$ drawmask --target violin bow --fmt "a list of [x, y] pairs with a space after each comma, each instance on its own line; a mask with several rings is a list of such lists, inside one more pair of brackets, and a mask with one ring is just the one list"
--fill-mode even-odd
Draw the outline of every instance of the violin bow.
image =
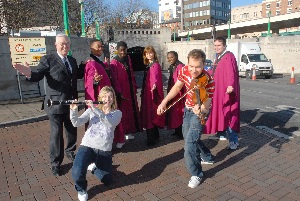
[[163, 112], [164, 113], [168, 110], [178, 102], [182, 99], [190, 92], [196, 88], [196, 86], [195, 86], [191, 88], [187, 91], [180, 97], [167, 107]]

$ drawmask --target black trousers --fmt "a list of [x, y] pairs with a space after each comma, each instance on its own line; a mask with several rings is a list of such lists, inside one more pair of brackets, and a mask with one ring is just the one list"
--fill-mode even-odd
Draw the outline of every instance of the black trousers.
[[[50, 147], [49, 151], [51, 163], [52, 167], [56, 166], [60, 166], [62, 162], [64, 157], [64, 153], [67, 154], [71, 152], [75, 151], [76, 147], [77, 137], [77, 128], [74, 127], [71, 122], [69, 113], [66, 113], [62, 114], [48, 114], [48, 115], [50, 122]], [[66, 147], [64, 150], [63, 128], [64, 127], [65, 129], [66, 143]]]
[[146, 128], [147, 138], [147, 144], [149, 145], [157, 143], [159, 139], [159, 131], [158, 127], [153, 127], [155, 128], [147, 129]]

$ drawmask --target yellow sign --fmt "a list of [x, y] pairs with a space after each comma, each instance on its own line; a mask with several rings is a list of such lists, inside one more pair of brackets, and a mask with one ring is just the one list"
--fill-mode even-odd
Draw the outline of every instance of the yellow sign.
[[12, 37], [14, 38], [9, 38], [9, 41], [11, 56], [12, 63], [20, 63], [25, 64], [26, 61], [30, 66], [37, 66], [39, 62], [40, 58], [46, 54], [46, 51], [45, 38], [16, 38]]
[[42, 56], [33, 56], [33, 60], [40, 60]]

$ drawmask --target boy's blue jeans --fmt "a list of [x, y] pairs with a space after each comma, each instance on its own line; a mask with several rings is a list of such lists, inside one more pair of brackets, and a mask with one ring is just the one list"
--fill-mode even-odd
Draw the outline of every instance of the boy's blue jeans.
[[111, 183], [112, 183], [111, 173], [112, 169], [112, 157], [111, 152], [107, 151], [103, 151], [84, 146], [80, 146], [77, 152], [75, 159], [73, 163], [72, 172], [72, 177], [75, 183], [75, 189], [80, 192], [86, 192], [87, 190], [87, 179], [86, 181], [87, 168], [91, 163], [95, 163], [96, 167], [94, 174], [101, 182], [107, 185]]
[[192, 176], [196, 176], [201, 177], [203, 176], [201, 162], [201, 157], [205, 160], [211, 160], [212, 155], [209, 149], [205, 146], [201, 140], [201, 136], [203, 128], [203, 126], [200, 122], [199, 118], [198, 117], [192, 110], [185, 108], [184, 110], [183, 127], [182, 125], [183, 136], [185, 141], [184, 150], [184, 157], [187, 169]]

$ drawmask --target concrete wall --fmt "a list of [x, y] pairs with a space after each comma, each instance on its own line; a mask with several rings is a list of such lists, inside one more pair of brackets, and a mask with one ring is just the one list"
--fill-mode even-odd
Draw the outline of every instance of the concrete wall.
[[[279, 37], [268, 37], [260, 38], [259, 42], [260, 42], [262, 52], [266, 55], [269, 60], [270, 58], [274, 68], [274, 73], [290, 73], [293, 66], [295, 69], [295, 73], [300, 73], [300, 36], [281, 36]], [[179, 58], [183, 63], [187, 63], [187, 56], [188, 52], [195, 48], [202, 49], [206, 54], [208, 59], [213, 59], [214, 55], [213, 40], [209, 39], [208, 40], [194, 41], [188, 41], [174, 42], [166, 43], [164, 48], [165, 52], [173, 50], [178, 52]], [[239, 41], [248, 42], [256, 42], [256, 39], [252, 38], [246, 38], [244, 39], [231, 39], [226, 43], [231, 43]], [[163, 67], [166, 69], [166, 66]]]
[[165, 59], [164, 48], [164, 44], [170, 42], [171, 42], [171, 31], [168, 27], [163, 29], [141, 29], [127, 30], [115, 32], [115, 41], [124, 41], [128, 44], [128, 48], [138, 46], [144, 47], [152, 45], [156, 51], [157, 52], [160, 63]]
[[[159, 56], [159, 60], [164, 71], [168, 68], [168, 64], [166, 60], [166, 53], [172, 50], [177, 51], [179, 55], [179, 59], [184, 63], [187, 63], [187, 55], [190, 50], [197, 48], [204, 50], [208, 59], [213, 59], [214, 54], [213, 41], [210, 39], [198, 41], [181, 41], [171, 42], [171, 29], [163, 29], [154, 31], [155, 30], [131, 30], [115, 33], [115, 37], [116, 41], [123, 40], [127, 42], [129, 48], [137, 46], [141, 46], [144, 47], [150, 45], [154, 46]], [[299, 55], [300, 51], [300, 36], [279, 36], [281, 37], [260, 38], [260, 42], [262, 51], [271, 61], [274, 67], [276, 73], [290, 73], [292, 67], [295, 67], [295, 73], [300, 73], [300, 59]], [[20, 99], [18, 88], [16, 72], [11, 66], [10, 52], [7, 37], [0, 37], [0, 100]], [[71, 47], [72, 55], [76, 58], [78, 63], [88, 58], [90, 50], [89, 49], [89, 39], [75, 37], [77, 38], [71, 38], [72, 43]], [[46, 37], [47, 54], [56, 51], [54, 46], [55, 38], [53, 37]], [[37, 84], [26, 82], [24, 77], [21, 77], [23, 90], [33, 90], [37, 89]], [[230, 39], [229, 43], [237, 41], [256, 41], [256, 39]], [[79, 80], [78, 82], [79, 90], [84, 90], [83, 81]], [[40, 82], [42, 95], [44, 94], [43, 85], [43, 81]]]

